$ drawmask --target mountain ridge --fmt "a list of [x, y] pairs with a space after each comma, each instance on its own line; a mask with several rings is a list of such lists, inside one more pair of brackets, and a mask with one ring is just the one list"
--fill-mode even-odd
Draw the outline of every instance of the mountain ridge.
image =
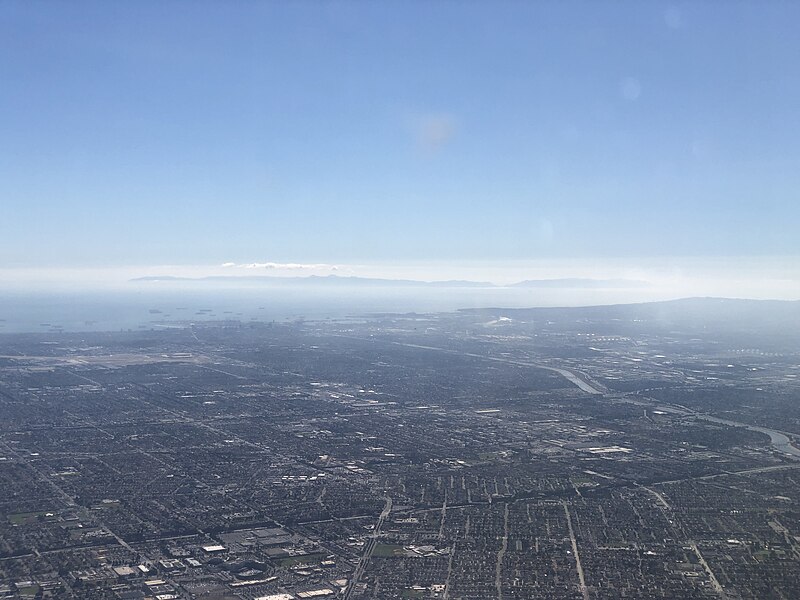
[[322, 276], [318, 275], [283, 277], [264, 275], [249, 276], [229, 275], [219, 275], [199, 277], [187, 277], [168, 275], [161, 276], [145, 276], [129, 279], [130, 282], [199, 282], [274, 283], [282, 285], [301, 284], [337, 284], [359, 286], [385, 286], [439, 288], [510, 288], [553, 289], [621, 289], [651, 287], [650, 283], [643, 280], [575, 278], [530, 279], [504, 285], [483, 281], [461, 280], [442, 280], [428, 281], [408, 279], [369, 278], [365, 277], [332, 275]]

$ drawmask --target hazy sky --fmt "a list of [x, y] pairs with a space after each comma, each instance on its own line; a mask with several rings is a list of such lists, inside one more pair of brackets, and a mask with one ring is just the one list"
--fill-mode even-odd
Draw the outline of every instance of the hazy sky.
[[0, 268], [111, 267], [118, 265], [190, 265], [263, 262], [318, 263], [505, 261], [800, 255], [800, 2], [483, 2], [36, 2], [4, 0], [0, 10]]

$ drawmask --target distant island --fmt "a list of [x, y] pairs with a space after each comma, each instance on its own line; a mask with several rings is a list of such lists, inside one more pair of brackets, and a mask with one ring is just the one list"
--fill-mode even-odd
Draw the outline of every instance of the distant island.
[[325, 285], [371, 287], [413, 287], [436, 288], [520, 288], [543, 289], [636, 289], [651, 287], [650, 282], [639, 280], [615, 279], [570, 278], [526, 280], [506, 285], [500, 285], [489, 282], [462, 280], [429, 281], [402, 279], [368, 278], [353, 276], [343, 276], [333, 275], [321, 276], [315, 275], [295, 277], [255, 276], [209, 276], [196, 278], [164, 275], [162, 276], [145, 276], [131, 279], [132, 282], [196, 282], [219, 283], [256, 283], [286, 285]]

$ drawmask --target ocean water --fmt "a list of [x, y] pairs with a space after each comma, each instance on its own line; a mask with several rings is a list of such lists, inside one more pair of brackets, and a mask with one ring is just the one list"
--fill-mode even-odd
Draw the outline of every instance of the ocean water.
[[665, 299], [655, 290], [614, 290], [482, 288], [416, 288], [388, 287], [352, 289], [302, 287], [288, 288], [197, 289], [190, 287], [169, 289], [138, 287], [130, 290], [49, 292], [0, 292], [0, 333], [75, 331], [110, 331], [146, 329], [204, 321], [237, 320], [242, 322], [308, 320], [362, 316], [378, 313], [415, 313], [448, 312], [464, 308], [562, 306], [626, 303]]

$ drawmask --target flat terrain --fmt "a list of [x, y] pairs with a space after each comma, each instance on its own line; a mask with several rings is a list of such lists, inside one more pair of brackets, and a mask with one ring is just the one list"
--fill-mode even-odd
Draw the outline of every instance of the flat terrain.
[[798, 337], [784, 327], [696, 317], [675, 321], [676, 307], [647, 312], [644, 308], [505, 310], [383, 316], [279, 324], [223, 322], [133, 332], [6, 334], [0, 342], [0, 598], [343, 598], [352, 599], [433, 598], [460, 600], [559, 598], [797, 598], [800, 585], [800, 346]]

